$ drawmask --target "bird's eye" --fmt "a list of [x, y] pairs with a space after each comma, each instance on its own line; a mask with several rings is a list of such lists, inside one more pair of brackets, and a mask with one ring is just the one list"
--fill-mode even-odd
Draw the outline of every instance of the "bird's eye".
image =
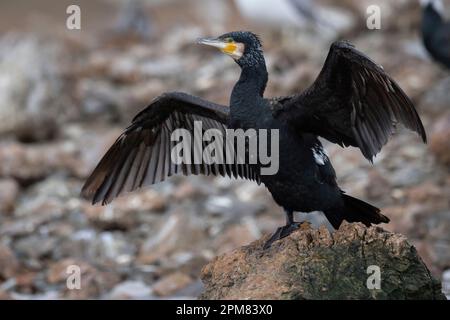
[[230, 37], [226, 38], [225, 37], [225, 42], [229, 43], [233, 42], [233, 39]]

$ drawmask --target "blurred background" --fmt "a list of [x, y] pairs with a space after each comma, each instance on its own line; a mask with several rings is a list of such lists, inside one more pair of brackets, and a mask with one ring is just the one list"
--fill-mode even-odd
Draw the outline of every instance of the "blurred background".
[[[97, 298], [196, 298], [201, 291], [200, 270], [213, 257], [248, 243], [274, 230], [284, 222], [284, 215], [264, 187], [251, 182], [211, 177], [174, 177], [165, 182], [118, 199], [106, 207], [94, 206], [79, 197], [81, 186], [100, 158], [137, 112], [163, 91], [185, 91], [226, 105], [232, 88], [239, 75], [239, 68], [229, 57], [194, 43], [200, 36], [217, 36], [228, 31], [243, 29], [257, 32], [262, 37], [269, 74], [267, 96], [286, 95], [301, 91], [313, 81], [322, 66], [331, 42], [337, 39], [347, 39], [385, 68], [413, 100], [427, 130], [429, 145], [423, 145], [415, 134], [400, 129], [371, 165], [357, 150], [325, 143], [337, 173], [340, 186], [350, 194], [378, 206], [392, 221], [382, 228], [404, 234], [414, 245], [432, 273], [441, 281], [448, 276], [446, 287], [450, 288], [450, 261], [450, 71], [432, 61], [423, 47], [420, 32], [422, 10], [418, 0], [310, 1], [306, 0], [260, 1], [247, 0], [87, 1], [0, 1], [0, 299]], [[66, 29], [67, 7], [75, 3], [81, 7], [81, 30]], [[68, 265], [78, 265], [82, 271], [81, 290], [69, 290], [66, 285]], [[374, 4], [381, 8], [381, 30], [370, 30], [366, 27], [367, 7]], [[306, 217], [317, 226], [324, 221], [318, 213]], [[450, 1], [445, 1], [446, 17], [450, 17]]]

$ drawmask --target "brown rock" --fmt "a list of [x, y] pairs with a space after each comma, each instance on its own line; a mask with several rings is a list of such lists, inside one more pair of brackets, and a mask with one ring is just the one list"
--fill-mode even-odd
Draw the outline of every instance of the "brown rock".
[[427, 215], [419, 216], [416, 223], [421, 226], [423, 238], [426, 242], [428, 246], [428, 251], [433, 267], [442, 272], [449, 266], [450, 262], [450, 211], [447, 209], [442, 211], [432, 212]]
[[430, 139], [430, 148], [439, 162], [445, 166], [450, 167], [450, 113], [447, 113], [434, 125]]
[[16, 286], [20, 287], [28, 291], [31, 291], [34, 286], [34, 284], [36, 277], [37, 273], [33, 271], [25, 271], [15, 276], [16, 284]]
[[68, 107], [69, 101], [65, 90], [65, 80], [61, 75], [60, 68], [64, 50], [61, 45], [62, 41], [54, 41], [43, 37], [16, 35], [12, 35], [8, 37], [2, 37], [0, 44], [0, 51], [2, 55], [0, 62], [0, 81], [3, 85], [0, 94], [0, 134], [12, 134], [24, 141], [36, 141], [48, 139], [54, 136], [57, 126], [58, 120], [66, 119], [67, 115], [77, 109]]
[[198, 190], [192, 183], [188, 181], [184, 181], [178, 186], [173, 194], [174, 199], [178, 201], [179, 201], [190, 198], [191, 199], [195, 197], [198, 193]]
[[425, 182], [417, 186], [411, 188], [406, 191], [408, 199], [408, 202], [442, 202], [442, 200], [446, 201], [444, 192], [443, 188], [434, 183], [430, 182]]
[[26, 182], [41, 179], [59, 169], [67, 169], [69, 172], [71, 168], [76, 167], [77, 157], [74, 151], [65, 147], [63, 143], [58, 145], [50, 144], [25, 144], [13, 142], [2, 142], [0, 145], [0, 176], [13, 177], [20, 181]]
[[[387, 206], [382, 208], [383, 214], [389, 217], [390, 221], [385, 227], [388, 231], [395, 232], [406, 233], [412, 229], [414, 225], [414, 221], [412, 215], [409, 211], [405, 210], [411, 209], [406, 206], [402, 205], [394, 205], [392, 206]], [[404, 213], [407, 212], [407, 214]]]
[[16, 257], [13, 252], [10, 248], [4, 245], [0, 244], [0, 278], [6, 279], [14, 276], [17, 272], [19, 267], [19, 263]]
[[[47, 281], [51, 284], [58, 284], [63, 285], [65, 289], [62, 294], [64, 298], [75, 299], [84, 299], [95, 296], [99, 296], [107, 292], [117, 284], [120, 280], [119, 276], [113, 273], [100, 271], [93, 266], [83, 261], [79, 261], [72, 259], [65, 259], [52, 265], [51, 265], [47, 273]], [[79, 267], [80, 273], [80, 289], [68, 288], [66, 285], [67, 278], [71, 275], [70, 271], [69, 266], [75, 266]]]
[[0, 179], [0, 191], [1, 189], [0, 198], [0, 214], [5, 213], [9, 213], [14, 210], [15, 206], [16, 199], [19, 193], [19, 187], [16, 181], [12, 179]]
[[220, 234], [217, 239], [214, 240], [214, 246], [218, 248], [217, 250], [217, 254], [221, 254], [229, 251], [240, 246], [250, 243], [252, 241], [256, 240], [255, 234], [250, 229], [247, 225], [232, 225]]
[[[271, 248], [263, 251], [263, 245], [268, 238], [267, 236], [235, 251], [218, 257], [205, 267], [202, 272], [202, 279], [206, 287], [200, 298], [207, 299], [446, 299], [441, 292], [440, 284], [432, 277], [413, 246], [408, 243], [403, 235], [386, 232], [378, 227], [366, 228], [360, 224], [345, 224], [332, 235], [323, 227], [317, 230], [304, 223], [301, 228], [282, 240], [274, 243]], [[374, 273], [368, 271], [368, 266], [377, 266], [380, 271], [380, 289], [369, 289], [367, 284]]]
[[151, 288], [144, 283], [139, 281], [126, 281], [118, 284], [114, 287], [109, 295], [109, 298], [114, 300], [119, 299], [149, 299], [153, 297]]
[[206, 232], [204, 224], [201, 219], [189, 213], [182, 210], [175, 210], [172, 214], [168, 215], [160, 224], [157, 228], [158, 232], [149, 235], [140, 248], [137, 261], [141, 264], [153, 264], [159, 260], [163, 260], [175, 252], [184, 250], [189, 251], [197, 251], [202, 245]]
[[164, 278], [156, 282], [152, 287], [153, 291], [156, 295], [163, 296], [167, 296], [176, 292], [182, 289], [191, 283], [192, 279], [187, 275], [183, 273], [179, 272], [175, 272]]
[[10, 300], [11, 298], [11, 296], [6, 292], [2, 290], [0, 290], [0, 300]]
[[117, 199], [115, 204], [113, 205], [117, 207], [117, 210], [127, 212], [144, 212], [155, 211], [159, 212], [164, 210], [167, 205], [167, 201], [165, 196], [158, 192], [154, 190], [148, 188], [131, 194], [126, 197], [122, 197]]
[[374, 169], [373, 169], [369, 171], [368, 179], [368, 183], [365, 188], [365, 190], [369, 199], [379, 199], [383, 197], [386, 193], [386, 189], [390, 187], [389, 182], [380, 172]]
[[109, 127], [103, 126], [100, 123], [94, 127], [91, 125], [72, 124], [65, 127], [63, 133], [64, 139], [70, 143], [66, 143], [66, 148], [70, 152], [66, 158], [65, 164], [69, 169], [71, 173], [78, 177], [85, 179], [92, 171], [100, 159], [123, 131], [123, 127]]
[[85, 202], [83, 204], [83, 210], [90, 222], [97, 227], [104, 230], [126, 230], [133, 226], [135, 222], [133, 215], [123, 211], [117, 210], [112, 206], [109, 207], [105, 206], [94, 206], [89, 203]]
[[89, 202], [83, 202], [82, 207], [84, 212], [88, 218], [93, 224], [102, 229], [113, 229], [126, 230], [136, 225], [138, 221], [136, 218], [136, 214], [141, 212], [147, 214], [153, 212], [161, 212], [167, 207], [167, 200], [164, 195], [156, 191], [149, 189], [136, 191], [124, 197], [120, 197], [107, 206], [93, 205]]
[[86, 273], [91, 267], [85, 263], [81, 263], [76, 261], [72, 259], [65, 259], [55, 263], [51, 265], [47, 273], [47, 281], [52, 284], [61, 282], [66, 281], [68, 275], [67, 271], [69, 266], [76, 265], [80, 267], [81, 274]]

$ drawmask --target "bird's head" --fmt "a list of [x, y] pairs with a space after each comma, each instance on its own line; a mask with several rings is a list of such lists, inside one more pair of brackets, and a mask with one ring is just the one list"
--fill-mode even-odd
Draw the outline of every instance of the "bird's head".
[[256, 34], [246, 31], [236, 31], [224, 34], [216, 38], [202, 38], [198, 40], [198, 43], [215, 47], [219, 49], [224, 53], [230, 56], [242, 67], [256, 65], [260, 63], [264, 63], [264, 58], [262, 52], [261, 42]]

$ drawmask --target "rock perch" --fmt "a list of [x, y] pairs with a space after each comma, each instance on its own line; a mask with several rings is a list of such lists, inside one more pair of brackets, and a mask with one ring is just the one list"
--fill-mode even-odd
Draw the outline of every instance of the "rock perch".
[[[314, 229], [308, 224], [304, 223], [301, 228], [286, 238], [275, 242], [268, 250], [262, 250], [267, 237], [216, 258], [202, 269], [202, 279], [206, 288], [199, 299], [446, 299], [441, 290], [441, 285], [431, 274], [413, 246], [409, 244], [404, 236], [385, 231], [378, 227], [367, 228], [358, 223], [344, 225], [337, 231], [331, 234], [326, 228]], [[378, 273], [380, 282], [376, 282]]]

